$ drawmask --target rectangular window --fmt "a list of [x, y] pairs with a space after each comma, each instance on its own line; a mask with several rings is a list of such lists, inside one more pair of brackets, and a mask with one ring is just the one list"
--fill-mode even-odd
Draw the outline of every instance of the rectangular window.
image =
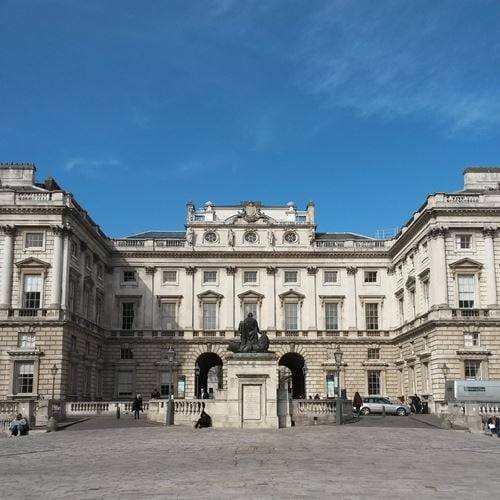
[[91, 270], [92, 265], [91, 263], [91, 259], [90, 255], [85, 255], [84, 263], [85, 267], [87, 270]]
[[98, 325], [101, 323], [102, 319], [103, 308], [104, 300], [103, 296], [97, 292], [96, 296], [95, 309], [95, 321]]
[[423, 363], [422, 366], [422, 391], [425, 395], [426, 394], [430, 393], [430, 387], [429, 380], [430, 382], [429, 371], [429, 363]]
[[123, 271], [122, 276], [122, 282], [131, 284], [132, 283], [136, 283], [137, 278], [136, 276], [136, 272], [134, 271]]
[[474, 282], [474, 274], [460, 274], [457, 276], [458, 286], [458, 294], [459, 308], [474, 308], [475, 291]]
[[285, 330], [298, 330], [298, 303], [284, 303], [285, 325]]
[[298, 281], [298, 272], [296, 271], [285, 271], [284, 274], [284, 281], [286, 284], [291, 283], [297, 283]]
[[97, 275], [97, 279], [102, 281], [103, 279], [104, 272], [104, 268], [102, 264], [100, 262], [97, 266], [96, 275]]
[[42, 232], [27, 232], [25, 235], [25, 248], [29, 248], [42, 249], [44, 245], [44, 233]]
[[203, 283], [217, 283], [217, 271], [204, 271], [203, 274]]
[[173, 270], [165, 270], [167, 271], [163, 271], [163, 283], [174, 283], [174, 285], [177, 281], [177, 271]]
[[339, 330], [338, 311], [338, 303], [325, 303], [324, 307], [325, 309], [325, 326], [326, 330]]
[[457, 235], [456, 238], [456, 246], [457, 250], [467, 250], [472, 248], [472, 235], [470, 234], [463, 234], [461, 235]]
[[414, 319], [416, 315], [416, 297], [415, 290], [411, 290], [409, 291], [410, 299], [410, 305], [411, 309], [412, 319]]
[[401, 296], [400, 297], [398, 300], [399, 315], [400, 319], [400, 323], [404, 323], [404, 298], [405, 297]]
[[376, 271], [365, 271], [364, 274], [364, 283], [377, 283], [378, 276], [378, 272]]
[[332, 284], [337, 283], [338, 273], [337, 271], [324, 271], [324, 284]]
[[39, 309], [41, 304], [42, 282], [42, 276], [39, 274], [25, 274], [23, 278], [23, 290], [22, 305], [24, 309]]
[[90, 341], [86, 341], [85, 344], [85, 352], [86, 356], [90, 356], [91, 350], [91, 346]]
[[380, 349], [378, 348], [368, 348], [368, 352], [367, 354], [368, 360], [379, 360], [380, 358]]
[[426, 312], [429, 308], [429, 280], [426, 280], [422, 282], [422, 290], [424, 302], [424, 309]]
[[133, 392], [133, 372], [129, 371], [119, 371], [118, 374], [118, 397], [125, 396], [132, 396]]
[[169, 398], [172, 392], [172, 382], [170, 376], [170, 372], [168, 371], [163, 371], [161, 372], [160, 373], [160, 393], [162, 397], [164, 397]]
[[366, 330], [379, 330], [379, 320], [378, 307], [378, 303], [365, 303], [365, 308]]
[[122, 305], [121, 328], [124, 330], [129, 330], [133, 329], [135, 314], [135, 303], [131, 302], [123, 302]]
[[254, 318], [258, 321], [257, 314], [257, 303], [255, 302], [245, 302], [243, 305], [243, 310], [244, 316], [243, 316], [245, 319], [248, 315], [248, 313], [252, 313]]
[[97, 358], [100, 359], [102, 358], [103, 350], [103, 346], [99, 344], [98, 346], [97, 344]]
[[71, 338], [71, 351], [73, 352], [77, 352], [77, 339], [76, 335], [72, 335]]
[[253, 284], [257, 283], [257, 271], [244, 271], [244, 283], [249, 284]]
[[367, 373], [368, 391], [368, 395], [381, 395], [381, 386], [380, 381], [381, 377], [380, 375], [380, 371], [376, 370], [368, 370]]
[[304, 215], [296, 215], [296, 222], [306, 222], [306, 216]]
[[123, 360], [128, 360], [133, 359], [133, 352], [131, 348], [127, 347], [123, 347], [122, 346], [120, 355], [121, 354], [120, 358]]
[[464, 345], [466, 348], [479, 347], [480, 345], [479, 339], [480, 340], [478, 332], [469, 333], [471, 332], [469, 332], [464, 334]]
[[481, 380], [481, 365], [479, 360], [464, 360], [464, 373], [465, 379], [470, 379]]
[[176, 330], [177, 326], [176, 319], [176, 314], [177, 304], [174, 302], [170, 302], [161, 304], [162, 324], [162, 328], [168, 331], [172, 331]]
[[34, 362], [30, 361], [20, 361], [15, 363], [15, 383], [14, 392], [17, 394], [29, 394], [33, 393], [34, 369]]
[[203, 330], [216, 330], [217, 326], [217, 319], [216, 315], [217, 309], [217, 303], [203, 303]]
[[33, 350], [35, 349], [35, 334], [33, 333], [19, 333], [18, 336], [18, 346], [20, 349]]
[[72, 258], [76, 260], [78, 260], [80, 255], [80, 251], [78, 243], [77, 243], [73, 241], [70, 244], [70, 253]]

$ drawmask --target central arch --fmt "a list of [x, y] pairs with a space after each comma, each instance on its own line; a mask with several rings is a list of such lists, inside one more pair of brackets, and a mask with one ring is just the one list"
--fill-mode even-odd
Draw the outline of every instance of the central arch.
[[201, 398], [202, 390], [203, 389], [212, 397], [217, 389], [222, 389], [223, 385], [223, 377], [222, 373], [223, 363], [221, 358], [216, 354], [212, 352], [208, 352], [200, 355], [196, 360], [195, 373], [195, 387], [194, 398]]
[[299, 353], [286, 353], [279, 359], [279, 365], [288, 368], [288, 379], [287, 384], [292, 394], [292, 399], [300, 399], [306, 397], [305, 371], [305, 360]]

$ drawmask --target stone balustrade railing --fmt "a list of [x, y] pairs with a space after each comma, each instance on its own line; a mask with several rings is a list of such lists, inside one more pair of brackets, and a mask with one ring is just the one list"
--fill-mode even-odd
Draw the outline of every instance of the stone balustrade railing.
[[171, 249], [176, 249], [186, 247], [187, 243], [185, 239], [135, 239], [131, 238], [129, 239], [116, 239], [112, 240], [112, 244], [116, 249], [137, 250], [141, 251], [145, 250], [150, 251], [159, 250], [163, 251]]
[[[65, 412], [67, 417], [83, 415], [94, 415], [109, 416], [116, 415], [117, 409], [119, 407], [121, 413], [132, 413], [132, 401], [109, 401], [107, 402], [95, 401], [93, 402], [65, 402]], [[144, 413], [147, 413], [149, 409], [149, 402], [146, 400], [143, 404], [143, 409]]]
[[500, 415], [500, 402], [454, 402], [453, 405], [455, 407], [460, 406], [462, 411], [463, 415], [469, 416], [474, 415], [486, 416], [495, 415]]

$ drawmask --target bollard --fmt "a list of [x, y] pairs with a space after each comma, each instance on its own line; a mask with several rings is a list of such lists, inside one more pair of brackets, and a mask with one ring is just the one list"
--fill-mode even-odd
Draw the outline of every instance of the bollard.
[[118, 405], [116, 405], [116, 418], [119, 419], [120, 419], [120, 406]]
[[382, 407], [382, 416], [385, 417], [386, 417], [386, 410], [384, 404]]
[[46, 432], [53, 432], [57, 431], [57, 423], [54, 417], [52, 415], [48, 420], [47, 425]]

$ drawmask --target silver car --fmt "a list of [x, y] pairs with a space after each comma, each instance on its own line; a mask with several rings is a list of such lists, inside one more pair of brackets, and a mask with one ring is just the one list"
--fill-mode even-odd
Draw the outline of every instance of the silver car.
[[392, 414], [400, 416], [410, 415], [411, 409], [408, 405], [395, 401], [394, 402], [386, 398], [378, 397], [369, 397], [363, 399], [363, 404], [359, 412], [363, 415], [368, 415], [371, 413], [383, 413], [384, 409], [387, 414]]

